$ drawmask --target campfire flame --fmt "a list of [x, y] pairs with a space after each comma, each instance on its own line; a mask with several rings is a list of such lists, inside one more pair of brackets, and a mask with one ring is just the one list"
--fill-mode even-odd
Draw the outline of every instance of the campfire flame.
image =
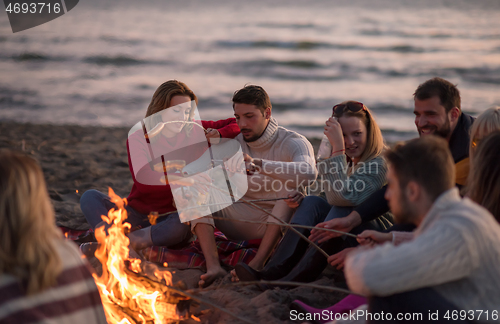
[[130, 231], [131, 225], [123, 221], [128, 217], [125, 208], [127, 201], [117, 196], [110, 187], [109, 194], [112, 202], [118, 207], [110, 210], [107, 217], [103, 215], [102, 219], [110, 225], [107, 236], [103, 227], [96, 229], [95, 236], [100, 245], [95, 255], [102, 264], [102, 276], [93, 275], [101, 296], [108, 324], [156, 323], [154, 324], [167, 323], [182, 319], [177, 313], [176, 306], [179, 298], [172, 295], [167, 286], [172, 286], [172, 277], [170, 271], [160, 270], [153, 264], [144, 264], [138, 259], [129, 259], [129, 239], [125, 234]]

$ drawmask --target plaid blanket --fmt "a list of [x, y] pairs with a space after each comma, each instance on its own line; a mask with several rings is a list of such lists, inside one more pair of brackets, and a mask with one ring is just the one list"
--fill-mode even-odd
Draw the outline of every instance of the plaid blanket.
[[[205, 260], [198, 239], [183, 248], [175, 250], [160, 246], [153, 246], [142, 251], [145, 258], [149, 261], [161, 264], [167, 263], [170, 266], [181, 269], [205, 266]], [[254, 258], [261, 241], [260, 239], [247, 241], [231, 241], [221, 232], [215, 229], [215, 239], [220, 261], [225, 265], [233, 267], [239, 262], [249, 263]], [[81, 243], [93, 240], [95, 241], [92, 230], [83, 231], [79, 230], [74, 230], [64, 227], [60, 227], [65, 237], [78, 243]]]

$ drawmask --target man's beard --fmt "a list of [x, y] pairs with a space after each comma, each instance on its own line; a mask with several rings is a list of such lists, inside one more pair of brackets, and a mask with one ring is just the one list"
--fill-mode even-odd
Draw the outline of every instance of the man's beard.
[[[445, 123], [439, 128], [435, 126], [431, 126], [436, 129], [430, 134], [437, 136], [447, 139], [451, 136], [451, 124], [449, 119], [447, 116]], [[422, 132], [420, 128], [417, 130], [419, 131], [419, 135], [422, 136]], [[428, 126], [424, 128], [429, 128], [429, 126]]]
[[395, 222], [398, 224], [413, 224], [413, 221], [416, 215], [415, 215], [406, 196], [403, 194], [401, 198], [400, 205], [400, 209], [399, 213], [394, 213]]
[[[253, 142], [257, 140], [264, 134], [265, 130], [261, 133], [263, 134], [258, 135], [254, 133], [254, 135], [249, 138], [247, 138], [244, 136], [243, 135], [243, 140], [246, 142]], [[241, 132], [246, 131], [250, 131], [252, 130], [246, 129], [241, 129]], [[267, 130], [267, 127], [266, 128]]]
[[445, 123], [441, 128], [437, 129], [436, 130], [434, 134], [438, 136], [442, 137], [446, 139], [451, 135], [451, 127], [449, 117], [448, 119], [448, 115], [446, 118], [446, 122]]
[[261, 136], [255, 135], [249, 138], [247, 138], [243, 136], [244, 141], [247, 142], [253, 142], [259, 139], [260, 137]]

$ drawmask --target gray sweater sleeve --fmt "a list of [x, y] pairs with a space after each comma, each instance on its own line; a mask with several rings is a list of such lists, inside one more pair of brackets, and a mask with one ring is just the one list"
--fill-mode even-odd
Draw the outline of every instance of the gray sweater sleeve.
[[387, 168], [384, 158], [380, 156], [366, 162], [355, 170], [353, 174], [348, 175], [348, 165], [345, 155], [340, 155], [318, 162], [317, 165], [320, 176], [323, 181], [323, 187], [329, 204], [336, 206], [357, 206], [385, 184]]
[[426, 231], [411, 241], [397, 246], [388, 243], [370, 250], [361, 250], [349, 255], [346, 260], [345, 272], [348, 285], [352, 291], [367, 296], [385, 296], [430, 286], [434, 286], [466, 277], [477, 265], [477, 261], [469, 245], [464, 243], [465, 239], [460, 229], [450, 224], [437, 226]]
[[299, 185], [307, 186], [317, 178], [317, 171], [314, 162], [314, 153], [311, 144], [304, 138], [290, 138], [282, 149], [283, 156], [288, 156], [289, 162], [274, 161], [263, 159], [262, 162], [262, 174], [283, 181], [289, 187], [295, 187]]

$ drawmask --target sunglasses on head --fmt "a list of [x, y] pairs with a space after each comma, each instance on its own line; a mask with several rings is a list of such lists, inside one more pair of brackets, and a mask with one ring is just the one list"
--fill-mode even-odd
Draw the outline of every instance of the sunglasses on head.
[[475, 149], [480, 143], [482, 139], [474, 138], [472, 142], [472, 148], [474, 148]]
[[343, 112], [347, 109], [352, 112], [357, 112], [362, 111], [360, 110], [366, 111], [366, 109], [363, 103], [355, 101], [348, 101], [350, 102], [340, 104], [333, 106], [333, 116], [339, 117], [342, 116]]

